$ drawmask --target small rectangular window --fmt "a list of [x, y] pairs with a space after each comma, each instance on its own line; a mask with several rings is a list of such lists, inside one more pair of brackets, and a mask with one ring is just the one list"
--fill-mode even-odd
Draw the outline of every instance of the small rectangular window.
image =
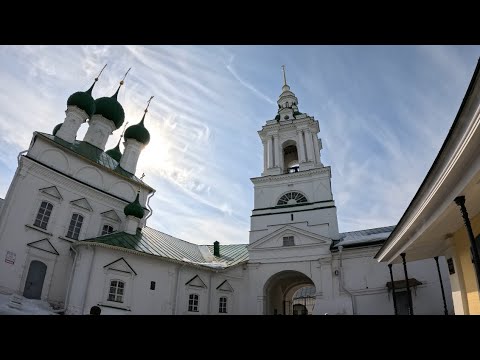
[[295, 220], [294, 219], [294, 215], [292, 213], [291, 215], [291, 221]]
[[453, 260], [454, 259], [451, 258], [447, 259], [447, 263], [449, 271], [450, 276], [451, 275], [455, 274], [455, 270]]
[[292, 246], [296, 245], [294, 243], [294, 237], [292, 236], [286, 236], [288, 237], [283, 237], [283, 246]]
[[69, 227], [66, 237], [71, 238], [77, 240], [79, 236], [80, 230], [82, 226], [84, 218], [82, 215], [75, 213], [72, 216]]
[[53, 208], [53, 206], [50, 202], [42, 201], [35, 220], [34, 225], [43, 229], [47, 229], [48, 222]]
[[113, 227], [107, 224], [103, 225], [101, 236], [105, 235], [113, 233], [114, 231]]
[[150, 290], [155, 290], [155, 283], [156, 285], [155, 281], [151, 281], [150, 286]]
[[196, 294], [190, 294], [189, 296], [188, 311], [191, 312], [198, 312], [199, 296]]
[[219, 302], [219, 313], [227, 313], [227, 298], [225, 297], [220, 297]]
[[109, 292], [108, 301], [112, 301], [116, 302], [123, 303], [123, 299], [125, 286], [125, 283], [121, 281], [117, 280], [112, 280], [110, 283], [110, 287]]

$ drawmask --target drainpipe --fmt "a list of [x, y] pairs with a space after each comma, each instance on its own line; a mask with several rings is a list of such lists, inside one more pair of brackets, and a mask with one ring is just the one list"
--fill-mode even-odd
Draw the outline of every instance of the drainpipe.
[[82, 306], [82, 316], [85, 310], [85, 304], [89, 288], [91, 283], [91, 279], [92, 269], [94, 265], [94, 261], [96, 254], [96, 247], [94, 246], [92, 246], [93, 254], [90, 264], [90, 266], [88, 276], [87, 287], [86, 287], [83, 299]]
[[180, 275], [181, 271], [186, 265], [187, 264], [183, 264], [183, 265], [179, 267], [177, 275], [176, 283], [175, 288], [175, 301], [173, 305], [173, 312], [172, 310], [173, 315], [177, 315], [178, 305], [179, 283]]
[[23, 150], [25, 151], [22, 151], [18, 154], [17, 159], [18, 165], [20, 165], [20, 160], [22, 155], [28, 152], [28, 150]]
[[74, 248], [73, 246], [70, 246], [70, 251], [71, 249], [74, 253], [74, 259], [72, 267], [69, 278], [64, 304], [63, 308], [53, 311], [56, 313], [63, 313], [67, 310], [68, 306], [69, 299], [71, 287], [74, 271], [76, 264], [78, 253]]
[[352, 303], [353, 315], [357, 314], [356, 306], [355, 297], [351, 292], [344, 287], [344, 283], [342, 262], [342, 254], [343, 246], [340, 245], [338, 248], [339, 250], [339, 261], [340, 271], [339, 275], [340, 277], [339, 281], [341, 289], [347, 293], [351, 298]]
[[153, 192], [151, 192], [147, 198], [147, 202], [146, 205], [149, 210], [149, 214], [147, 216], [144, 221], [146, 227], [146, 222], [149, 217], [153, 214], [153, 209], [150, 207], [149, 202], [151, 198], [152, 198], [155, 193], [155, 189]]

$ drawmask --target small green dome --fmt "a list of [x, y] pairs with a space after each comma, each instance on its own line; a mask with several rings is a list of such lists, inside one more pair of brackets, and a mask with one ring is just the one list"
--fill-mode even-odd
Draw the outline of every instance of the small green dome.
[[54, 128], [52, 132], [52, 135], [54, 135], [54, 137], [62, 125], [64, 123], [60, 123], [58, 124], [54, 127]]
[[117, 129], [120, 128], [124, 121], [125, 115], [123, 108], [117, 100], [117, 96], [118, 90], [112, 97], [105, 97], [99, 98], [95, 100], [95, 104], [96, 108], [94, 113], [101, 115], [107, 119], [113, 121]]
[[145, 213], [143, 208], [139, 202], [139, 194], [138, 192], [135, 201], [127, 205], [124, 209], [124, 213], [127, 217], [128, 215], [136, 217], [140, 219], [143, 218], [144, 214]]
[[144, 123], [145, 115], [144, 113], [142, 120], [138, 124], [131, 126], [127, 128], [124, 135], [126, 140], [127, 139], [131, 138], [136, 140], [145, 145], [149, 143], [150, 139], [150, 135], [148, 131], [144, 126]]
[[86, 112], [89, 118], [95, 113], [96, 107], [95, 102], [91, 94], [97, 78], [94, 83], [87, 91], [83, 92], [82, 91], [76, 92], [69, 97], [67, 101], [67, 105], [76, 106]]
[[118, 162], [120, 162], [120, 160], [122, 156], [122, 154], [120, 150], [119, 143], [120, 145], [120, 139], [116, 147], [106, 151], [106, 155], [107, 154]]
[[76, 92], [69, 97], [67, 101], [67, 105], [71, 105], [76, 106], [86, 112], [89, 118], [92, 116], [95, 111], [95, 102], [92, 96], [86, 92]]

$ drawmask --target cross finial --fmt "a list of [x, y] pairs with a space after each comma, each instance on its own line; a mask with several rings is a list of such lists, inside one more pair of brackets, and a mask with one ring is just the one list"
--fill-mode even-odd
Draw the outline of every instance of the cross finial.
[[98, 75], [95, 79], [95, 82], [98, 81], [99, 78], [105, 68], [106, 68], [107, 64], [105, 64], [103, 68], [101, 70]]
[[120, 137], [120, 141], [121, 139], [124, 135], [126, 128], [127, 124], [128, 126], [128, 121], [127, 121], [124, 126], [124, 128]]
[[127, 71], [124, 76], [120, 82], [120, 85], [123, 85], [125, 79], [131, 69], [131, 66]]
[[286, 78], [286, 76], [285, 65], [282, 65], [283, 75], [284, 82], [284, 86], [287, 85]]
[[150, 104], [150, 103], [154, 96], [151, 96], [147, 103], [147, 106], [145, 110], [144, 111], [146, 114], [148, 112], [148, 108]]

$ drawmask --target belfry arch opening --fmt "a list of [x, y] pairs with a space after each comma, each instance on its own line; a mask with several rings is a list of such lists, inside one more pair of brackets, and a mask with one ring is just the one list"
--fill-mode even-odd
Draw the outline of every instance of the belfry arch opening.
[[280, 272], [274, 275], [265, 283], [264, 290], [264, 315], [312, 315], [315, 304], [315, 294], [316, 290], [313, 281], [307, 276], [301, 272], [288, 270]]
[[298, 172], [299, 168], [299, 160], [297, 146], [296, 142], [292, 140], [288, 140], [282, 144], [283, 157], [284, 161], [284, 166], [283, 166], [285, 173]]

